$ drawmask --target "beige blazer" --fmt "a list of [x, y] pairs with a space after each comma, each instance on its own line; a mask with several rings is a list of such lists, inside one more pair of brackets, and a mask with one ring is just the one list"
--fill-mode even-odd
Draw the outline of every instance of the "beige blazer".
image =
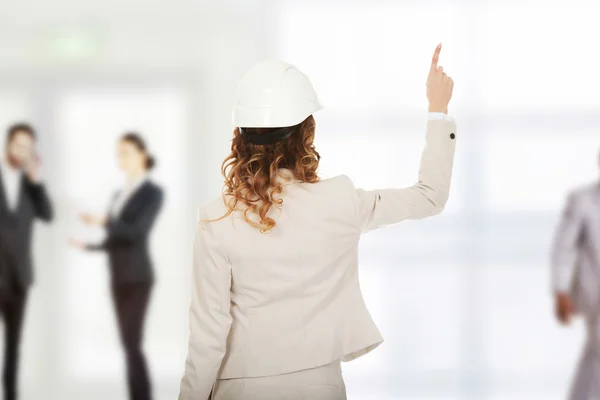
[[[363, 302], [358, 277], [358, 243], [362, 233], [409, 219], [419, 219], [438, 214], [443, 210], [448, 198], [454, 159], [456, 124], [446, 120], [428, 121], [425, 149], [423, 153], [417, 183], [409, 188], [367, 191], [356, 188], [346, 175], [311, 184], [292, 181], [285, 184], [281, 209], [270, 210], [278, 224], [270, 234], [263, 234], [243, 221], [238, 213], [218, 222], [199, 224], [195, 241], [192, 300], [189, 318], [190, 330], [189, 349], [184, 376], [181, 383], [180, 400], [206, 400], [216, 379], [269, 376], [292, 372], [324, 365], [336, 360], [349, 361], [368, 353], [384, 341]], [[222, 198], [200, 207], [199, 220], [221, 217], [226, 211]]]

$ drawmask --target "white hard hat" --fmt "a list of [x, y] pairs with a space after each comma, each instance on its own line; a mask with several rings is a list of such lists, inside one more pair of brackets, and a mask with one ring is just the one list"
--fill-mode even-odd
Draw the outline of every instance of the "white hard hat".
[[237, 100], [233, 110], [233, 123], [234, 127], [264, 128], [287, 127], [297, 125], [314, 113], [322, 108], [309, 78], [294, 66], [281, 61], [271, 60], [257, 64], [246, 73], [239, 84], [237, 94]]

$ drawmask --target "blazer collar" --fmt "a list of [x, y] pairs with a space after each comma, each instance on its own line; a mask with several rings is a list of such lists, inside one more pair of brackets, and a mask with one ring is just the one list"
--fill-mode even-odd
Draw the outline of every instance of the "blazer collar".
[[[12, 166], [11, 167], [3, 157], [0, 161], [0, 208], [8, 209], [7, 197], [6, 188], [6, 179], [7, 173], [13, 173], [15, 172]], [[16, 209], [13, 212], [17, 213], [20, 208], [24, 188], [26, 181], [25, 175], [19, 171], [20, 176], [19, 179], [20, 180], [18, 189]]]
[[143, 193], [146, 187], [149, 183], [148, 179], [144, 179], [139, 182], [130, 194], [128, 198], [122, 206], [116, 218], [122, 217], [133, 205], [137, 203], [138, 200]]
[[0, 162], [0, 206], [4, 208], [7, 208], [7, 201], [6, 197], [5, 180], [4, 171], [6, 167], [5, 168], [4, 162]]

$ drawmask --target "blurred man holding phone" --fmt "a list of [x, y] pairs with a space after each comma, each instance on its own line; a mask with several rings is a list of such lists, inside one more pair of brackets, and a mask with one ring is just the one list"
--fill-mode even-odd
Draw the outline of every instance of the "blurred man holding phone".
[[17, 400], [17, 389], [20, 341], [28, 290], [33, 281], [31, 242], [33, 222], [36, 217], [49, 222], [53, 215], [52, 207], [44, 186], [40, 180], [40, 160], [36, 152], [36, 133], [33, 127], [27, 124], [16, 124], [8, 128], [5, 153], [0, 162], [0, 311], [4, 319], [5, 333], [4, 365], [3, 374], [4, 400]]

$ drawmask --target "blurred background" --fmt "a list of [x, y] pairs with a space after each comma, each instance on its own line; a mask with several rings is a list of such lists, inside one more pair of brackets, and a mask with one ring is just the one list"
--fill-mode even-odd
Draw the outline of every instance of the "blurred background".
[[439, 41], [444, 42], [440, 63], [457, 82], [450, 112], [459, 123], [455, 176], [450, 203], [442, 216], [416, 223], [410, 222], [365, 236], [361, 246], [361, 280], [366, 301], [387, 342], [376, 351], [344, 367], [349, 399], [472, 400], [564, 400], [584, 338], [581, 322], [568, 329], [559, 328], [553, 319], [548, 264], [549, 245], [567, 190], [598, 178], [600, 104], [597, 43], [600, 6], [596, 1], [488, 0], [354, 0], [350, 1], [276, 0], [126, 0], [82, 1], [68, 0], [0, 0], [0, 130], [17, 121], [28, 121], [38, 128], [44, 178], [57, 209], [56, 223], [37, 226], [35, 244], [37, 278], [28, 305], [24, 336], [21, 384], [23, 399], [126, 399], [124, 364], [109, 292], [106, 259], [100, 254], [83, 254], [67, 246], [70, 235], [100, 240], [99, 231], [84, 229], [76, 219], [80, 211], [105, 212], [113, 191], [122, 185], [115, 158], [117, 138], [128, 129], [142, 132], [159, 163], [153, 177], [166, 189], [166, 203], [154, 230], [151, 244], [158, 277], [151, 303], [145, 341], [157, 400], [176, 399], [187, 348], [187, 315], [190, 287], [191, 247], [198, 205], [217, 196], [221, 190], [220, 163], [227, 153], [231, 134], [230, 113], [238, 80], [251, 65], [268, 58], [281, 58], [296, 65], [309, 75], [327, 109], [317, 115], [317, 147], [323, 157], [322, 177], [345, 173], [364, 188], [405, 186], [414, 183], [423, 142], [426, 113], [425, 82], [432, 51]]

